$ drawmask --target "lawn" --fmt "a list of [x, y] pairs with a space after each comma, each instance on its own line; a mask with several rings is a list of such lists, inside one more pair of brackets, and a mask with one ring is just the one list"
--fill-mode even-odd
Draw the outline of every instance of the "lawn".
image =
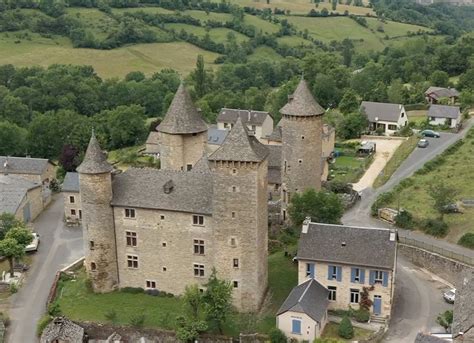
[[139, 7], [135, 8], [116, 8], [112, 9], [113, 14], [117, 13], [121, 14], [125, 12], [132, 12], [143, 11], [150, 14], [172, 14], [175, 12], [174, 11], [159, 7]]
[[232, 21], [232, 15], [228, 13], [222, 13], [210, 12], [206, 13], [205, 11], [193, 10], [188, 10], [183, 12], [183, 14], [189, 15], [203, 22], [210, 20], [222, 22]]
[[84, 23], [86, 28], [91, 31], [98, 40], [102, 40], [106, 38], [112, 32], [116, 29], [119, 25], [117, 21], [98, 9], [88, 8], [68, 8], [67, 11], [68, 16], [75, 18], [79, 20]]
[[418, 128], [426, 121], [427, 117], [427, 110], [415, 110], [411, 111], [407, 111], [407, 116], [410, 123], [414, 123], [415, 127]]
[[[117, 324], [127, 325], [133, 315], [140, 314], [145, 315], [145, 327], [168, 329], [172, 330], [176, 328], [175, 318], [183, 313], [183, 305], [180, 298], [155, 297], [144, 294], [135, 294], [120, 292], [115, 292], [104, 294], [95, 294], [87, 290], [85, 272], [80, 269], [75, 280], [67, 281], [61, 281], [57, 301], [63, 314], [74, 320], [83, 321], [108, 322], [104, 314], [113, 310], [118, 314]], [[275, 325], [275, 313], [291, 290], [297, 283], [297, 267], [288, 257], [284, 257], [282, 251], [269, 256], [269, 305], [265, 307], [260, 315], [245, 315], [234, 313], [226, 324], [224, 330], [227, 335], [236, 336], [239, 332], [248, 330], [250, 324], [254, 330], [263, 333], [268, 333]]]
[[208, 31], [203, 27], [192, 25], [180, 23], [169, 23], [164, 25], [168, 29], [173, 29], [177, 32], [183, 30], [189, 33], [191, 33], [201, 38], [205, 36], [207, 32], [209, 32], [210, 38], [218, 43], [227, 43], [227, 38], [229, 33], [233, 33], [237, 41], [240, 42], [247, 41], [248, 37], [240, 33], [230, 29], [226, 28], [215, 28]]
[[244, 18], [244, 24], [248, 25], [252, 25], [258, 30], [256, 31], [261, 31], [264, 33], [269, 33], [269, 34], [278, 32], [280, 28], [280, 26], [276, 24], [274, 24], [268, 21], [252, 15], [245, 15]]
[[56, 63], [65, 64], [92, 65], [97, 73], [103, 78], [118, 77], [124, 77], [127, 73], [138, 70], [150, 75], [164, 68], [172, 68], [185, 75], [195, 68], [196, 59], [199, 54], [203, 55], [208, 68], [214, 66], [213, 62], [219, 55], [199, 48], [193, 45], [183, 42], [139, 44], [127, 46], [111, 50], [104, 50], [73, 48], [68, 39], [62, 37], [44, 38], [36, 34], [30, 33], [31, 40], [22, 40], [18, 44], [14, 33], [1, 33], [0, 38], [0, 64], [12, 64], [16, 66], [28, 66], [39, 65], [45, 67]]
[[351, 154], [349, 155], [344, 155], [337, 157], [334, 164], [330, 164], [329, 169], [330, 169], [329, 174], [334, 177], [331, 179], [334, 180], [346, 183], [355, 183], [361, 178], [365, 171], [370, 165], [373, 159], [368, 157], [358, 157]]
[[[396, 22], [391, 21], [387, 21], [383, 23], [379, 20], [375, 18], [366, 18], [367, 22], [369, 28], [382, 37], [388, 36], [390, 38], [406, 36], [410, 32], [417, 32], [419, 31], [432, 32], [432, 30], [422, 26], [415, 25]], [[383, 28], [383, 32], [376, 31], [379, 27]]]
[[296, 36], [283, 36], [276, 39], [279, 44], [285, 44], [291, 47], [296, 47], [302, 45], [312, 46], [313, 44], [312, 42], [303, 38]]
[[330, 322], [325, 327], [323, 332], [322, 337], [323, 338], [337, 339], [340, 342], [350, 342], [359, 340], [367, 338], [374, 332], [372, 331], [371, 331], [355, 327], [354, 328], [354, 336], [352, 339], [348, 340], [339, 337], [338, 332], [338, 330], [339, 324]]
[[275, 50], [270, 47], [266, 46], [260, 46], [256, 48], [252, 54], [248, 56], [248, 60], [251, 61], [260, 61], [264, 60], [269, 61], [276, 61], [281, 60], [284, 58], [282, 56], [278, 54]]

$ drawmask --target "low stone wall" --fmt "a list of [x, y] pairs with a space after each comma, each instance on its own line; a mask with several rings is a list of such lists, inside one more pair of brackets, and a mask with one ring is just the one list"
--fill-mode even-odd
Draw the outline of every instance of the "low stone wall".
[[463, 271], [473, 268], [471, 266], [425, 250], [404, 244], [398, 244], [398, 252], [410, 260], [414, 264], [427, 270], [454, 284], [455, 284]]
[[390, 136], [385, 136], [367, 135], [362, 135], [361, 137], [361, 141], [368, 141], [376, 139], [379, 140], [400, 140], [404, 141], [408, 139], [408, 137]]

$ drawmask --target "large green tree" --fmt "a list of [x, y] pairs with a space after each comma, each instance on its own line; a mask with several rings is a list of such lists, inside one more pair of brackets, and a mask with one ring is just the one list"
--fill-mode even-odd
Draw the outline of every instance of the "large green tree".
[[217, 278], [217, 273], [215, 269], [213, 269], [212, 273], [206, 285], [206, 290], [203, 296], [206, 318], [210, 326], [218, 330], [221, 335], [223, 332], [223, 326], [232, 310], [232, 286], [230, 282], [223, 280]]
[[33, 240], [33, 236], [30, 230], [23, 227], [14, 227], [6, 233], [5, 238], [0, 241], [0, 254], [8, 259], [10, 268], [10, 274], [12, 278], [14, 274], [14, 259], [18, 259], [22, 257], [25, 253], [25, 247]]
[[27, 130], [14, 124], [7, 121], [0, 121], [0, 155], [14, 155], [21, 156], [27, 154], [27, 143], [26, 145]]
[[0, 240], [4, 239], [5, 235], [13, 228], [18, 227], [25, 227], [25, 224], [20, 220], [16, 219], [16, 218], [13, 214], [9, 213], [1, 213], [0, 216]]

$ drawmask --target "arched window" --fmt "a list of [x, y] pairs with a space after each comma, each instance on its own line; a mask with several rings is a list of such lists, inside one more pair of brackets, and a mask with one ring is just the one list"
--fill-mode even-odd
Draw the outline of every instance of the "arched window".
[[91, 262], [91, 265], [90, 266], [92, 271], [95, 271], [96, 269], [96, 263], [95, 262]]

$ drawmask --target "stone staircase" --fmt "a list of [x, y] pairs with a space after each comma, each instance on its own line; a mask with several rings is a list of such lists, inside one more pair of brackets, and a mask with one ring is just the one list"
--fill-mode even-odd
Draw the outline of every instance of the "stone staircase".
[[388, 321], [389, 320], [385, 317], [380, 316], [372, 315], [370, 319], [370, 323], [376, 323], [384, 325], [386, 325]]

